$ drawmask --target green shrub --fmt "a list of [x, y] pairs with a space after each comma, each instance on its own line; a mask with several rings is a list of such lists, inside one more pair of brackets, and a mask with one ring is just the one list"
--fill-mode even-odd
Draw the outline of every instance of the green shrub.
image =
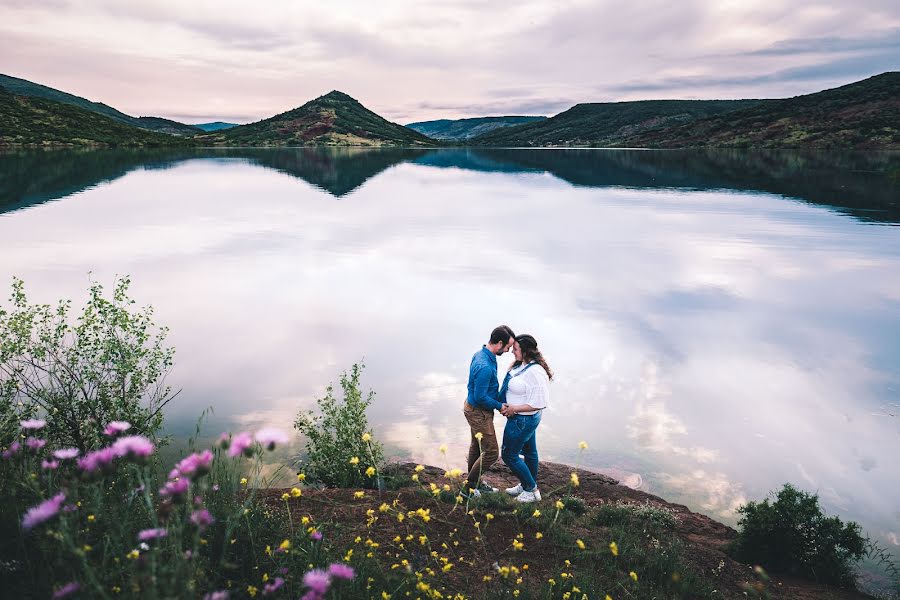
[[587, 509], [585, 502], [582, 498], [570, 494], [566, 494], [561, 499], [564, 505], [564, 510], [568, 511], [577, 516], [583, 515]]
[[302, 412], [296, 417], [295, 426], [307, 439], [305, 471], [310, 480], [332, 487], [376, 487], [379, 476], [366, 474], [369, 467], [380, 470], [384, 462], [382, 445], [373, 439], [368, 424], [366, 411], [376, 394], [372, 390], [364, 397], [360, 388], [360, 377], [364, 364], [354, 364], [349, 371], [341, 374], [340, 382], [344, 397], [339, 400], [334, 395], [333, 385], [327, 386], [325, 396], [317, 400], [320, 414], [315, 414], [311, 411]]
[[796, 574], [813, 578], [818, 581], [843, 585], [854, 585], [853, 564], [866, 553], [866, 541], [858, 524], [854, 522], [844, 524], [838, 517], [826, 517], [820, 508], [817, 495], [807, 493], [786, 484], [776, 495], [775, 501], [750, 502], [740, 507], [739, 534], [732, 548], [737, 559], [747, 563], [760, 564], [773, 571]]
[[10, 310], [0, 309], [0, 445], [10, 445], [20, 420], [38, 417], [47, 422], [42, 435], [52, 445], [78, 447], [82, 452], [99, 447], [107, 440], [102, 430], [110, 421], [128, 421], [131, 425], [130, 433], [154, 436], [162, 424], [162, 408], [173, 397], [164, 382], [171, 367], [174, 349], [162, 346], [168, 329], [154, 327], [152, 308], [135, 309], [128, 295], [129, 278], [116, 279], [112, 299], [104, 298], [102, 285], [95, 283], [90, 286], [88, 301], [76, 322], [71, 322], [71, 301], [61, 301], [55, 306], [28, 303], [22, 280], [13, 279]]

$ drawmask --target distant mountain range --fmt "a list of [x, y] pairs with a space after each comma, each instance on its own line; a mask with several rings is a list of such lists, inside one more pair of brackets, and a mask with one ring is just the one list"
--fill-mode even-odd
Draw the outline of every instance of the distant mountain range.
[[205, 132], [217, 131], [231, 128], [236, 126], [239, 124], [216, 121], [218, 122], [195, 124], [192, 126], [200, 129]]
[[841, 87], [787, 99], [745, 100], [661, 100], [579, 104], [551, 118], [520, 116], [428, 121], [403, 126], [384, 119], [344, 93], [334, 91], [281, 114], [245, 126], [218, 122], [193, 126], [157, 117], [132, 117], [109, 106], [14, 77], [0, 75], [0, 89], [6, 89], [0, 101], [0, 146], [259, 146], [297, 146], [428, 147], [455, 145], [503, 147], [616, 147], [661, 148], [713, 147], [770, 148], [900, 148], [900, 72], [889, 72]]
[[486, 134], [494, 130], [533, 122], [547, 120], [545, 116], [502, 116], [494, 117], [469, 118], [453, 120], [445, 119], [412, 123], [405, 126], [434, 139], [445, 141], [450, 140], [466, 140]]

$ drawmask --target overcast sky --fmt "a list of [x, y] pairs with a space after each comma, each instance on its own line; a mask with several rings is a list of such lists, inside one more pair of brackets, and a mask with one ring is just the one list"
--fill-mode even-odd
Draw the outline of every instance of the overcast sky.
[[833, 2], [798, 0], [519, 0], [514, 3], [479, 0], [402, 1], [176, 0], [0, 0], [0, 71], [110, 105], [129, 114], [162, 116], [187, 122], [217, 120], [249, 122], [283, 112], [336, 88], [349, 94], [377, 113], [397, 122], [507, 114], [555, 114], [576, 103], [661, 98], [713, 99], [791, 96], [834, 87], [889, 70], [900, 70], [900, 1], [864, 0]]

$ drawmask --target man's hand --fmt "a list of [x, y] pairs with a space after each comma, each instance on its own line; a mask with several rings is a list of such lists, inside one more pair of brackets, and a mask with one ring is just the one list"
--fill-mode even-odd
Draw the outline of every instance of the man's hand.
[[516, 413], [513, 407], [507, 404], [503, 404], [500, 411], [502, 415], [508, 418]]

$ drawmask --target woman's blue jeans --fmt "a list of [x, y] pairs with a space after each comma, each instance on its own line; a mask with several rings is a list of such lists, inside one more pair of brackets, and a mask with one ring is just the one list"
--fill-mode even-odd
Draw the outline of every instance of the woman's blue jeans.
[[503, 461], [521, 481], [524, 490], [533, 491], [536, 487], [539, 461], [535, 434], [541, 419], [542, 410], [533, 415], [522, 415], [518, 414], [508, 419], [504, 429], [501, 454]]

